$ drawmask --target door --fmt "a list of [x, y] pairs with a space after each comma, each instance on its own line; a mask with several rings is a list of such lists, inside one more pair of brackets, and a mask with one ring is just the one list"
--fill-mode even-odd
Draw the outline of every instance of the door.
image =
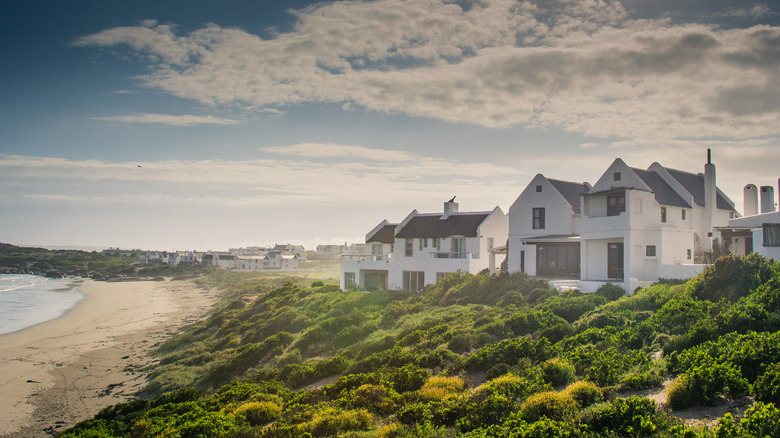
[[608, 243], [608, 265], [607, 267], [608, 271], [607, 275], [608, 279], [623, 279], [624, 258], [623, 249], [623, 243]]

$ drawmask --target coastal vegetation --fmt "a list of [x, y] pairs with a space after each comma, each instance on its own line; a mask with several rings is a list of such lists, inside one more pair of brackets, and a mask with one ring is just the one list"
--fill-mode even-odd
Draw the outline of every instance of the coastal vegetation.
[[[63, 433], [62, 437], [91, 436], [269, 437], [330, 436], [367, 437], [749, 437], [780, 436], [780, 264], [756, 255], [722, 258], [688, 283], [659, 283], [626, 296], [612, 284], [594, 294], [550, 289], [546, 281], [524, 275], [452, 274], [421, 292], [341, 290], [326, 280], [213, 271], [205, 274], [198, 282], [222, 290], [222, 299], [211, 314], [157, 347], [161, 362], [152, 370], [148, 387], [138, 400], [113, 406]], [[690, 407], [716, 405], [736, 399], [751, 407], [739, 414], [728, 413], [708, 426], [686, 424], [675, 414]], [[659, 389], [668, 382], [666, 405], [636, 395], [639, 390]]]

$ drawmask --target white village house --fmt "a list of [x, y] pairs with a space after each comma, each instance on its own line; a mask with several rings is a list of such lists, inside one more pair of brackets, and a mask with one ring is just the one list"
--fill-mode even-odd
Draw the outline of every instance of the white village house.
[[[719, 228], [727, 250], [736, 255], [743, 255], [754, 252], [776, 260], [780, 260], [780, 214], [775, 205], [774, 191], [772, 186], [761, 186], [761, 212], [758, 211], [758, 188], [751, 183], [744, 187], [744, 217], [732, 219], [727, 226]], [[778, 196], [780, 197], [780, 180], [778, 180]], [[780, 198], [777, 204], [780, 205]]]
[[400, 223], [392, 224], [384, 220], [366, 235], [366, 246], [371, 254], [353, 255], [342, 255], [341, 260], [341, 289], [356, 287], [363, 289], [402, 289], [417, 291], [450, 273], [459, 271], [475, 273], [488, 268], [495, 273], [504, 256], [491, 253], [491, 249], [506, 242], [508, 222], [506, 215], [497, 207], [489, 212], [459, 212], [454, 198], [444, 204], [444, 213], [422, 214], [415, 209]]
[[[593, 291], [606, 282], [618, 284], [629, 292], [663, 278], [690, 278], [703, 270], [705, 265], [700, 263], [720, 240], [719, 228], [738, 215], [732, 202], [716, 187], [715, 170], [708, 153], [708, 160], [703, 175], [667, 168], [655, 162], [646, 170], [630, 167], [618, 157], [593, 186], [549, 179], [537, 174], [509, 211], [509, 272], [521, 272], [545, 277], [578, 279], [575, 286], [584, 291]], [[576, 190], [579, 206], [574, 200]]]

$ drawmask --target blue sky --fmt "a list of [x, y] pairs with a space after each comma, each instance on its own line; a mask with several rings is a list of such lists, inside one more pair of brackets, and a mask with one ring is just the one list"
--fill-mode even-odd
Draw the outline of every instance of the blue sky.
[[708, 147], [712, 148], [720, 186], [740, 207], [744, 184], [777, 185], [780, 144], [780, 6], [768, 1], [640, 1], [390, 0], [319, 2], [291, 1], [71, 1], [5, 2], [0, 12], [0, 203], [0, 241], [23, 245], [122, 247], [202, 250], [290, 242], [313, 248], [316, 244], [358, 241], [381, 220], [399, 221], [415, 208], [423, 212], [440, 211], [442, 202], [456, 194], [462, 211], [489, 210], [497, 205], [505, 211], [535, 174], [572, 181], [596, 181], [617, 156], [642, 169], [657, 161], [668, 167], [701, 173]]

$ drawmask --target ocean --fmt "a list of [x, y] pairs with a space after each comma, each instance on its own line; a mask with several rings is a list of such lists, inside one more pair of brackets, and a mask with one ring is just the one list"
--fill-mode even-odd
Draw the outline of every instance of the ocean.
[[52, 279], [33, 275], [19, 274], [0, 274], [0, 335], [13, 332], [60, 317], [69, 309], [76, 305], [84, 297], [77, 289], [78, 282], [73, 279]]

